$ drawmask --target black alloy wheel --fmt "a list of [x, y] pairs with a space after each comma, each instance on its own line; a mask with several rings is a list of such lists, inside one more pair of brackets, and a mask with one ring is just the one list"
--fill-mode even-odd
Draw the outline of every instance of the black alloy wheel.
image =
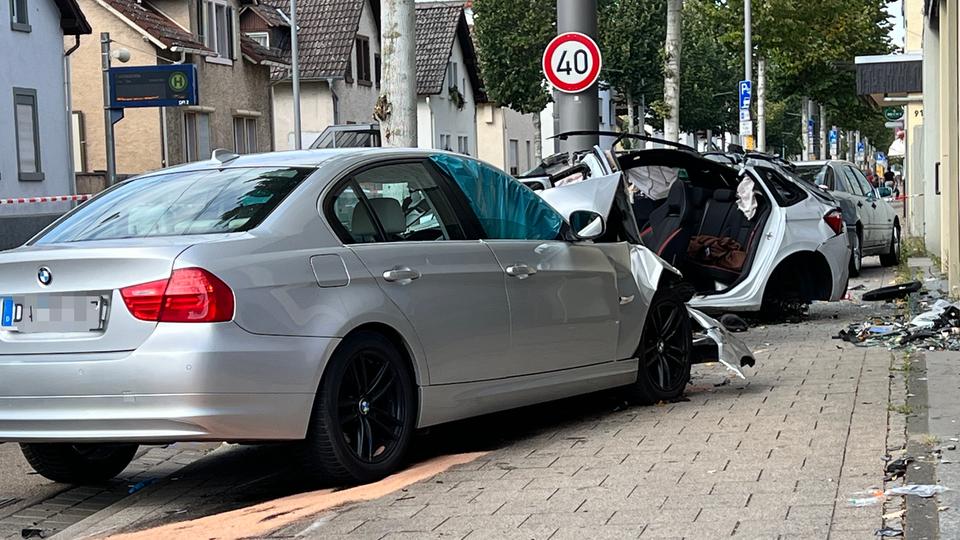
[[394, 450], [402, 432], [405, 415], [404, 390], [401, 386], [399, 370], [386, 359], [374, 353], [363, 352], [353, 358], [347, 367], [345, 376], [339, 390], [338, 411], [341, 435], [356, 457], [364, 463], [377, 463]]
[[657, 293], [648, 312], [638, 354], [640, 364], [634, 397], [642, 402], [649, 403], [675, 399], [681, 396], [690, 378], [692, 346], [692, 323], [685, 303], [679, 296], [675, 288], [667, 288]]
[[305, 472], [316, 480], [327, 482], [331, 480], [358, 483], [375, 481], [394, 472], [403, 462], [415, 428], [416, 414], [416, 390], [413, 376], [406, 360], [391, 341], [379, 333], [362, 331], [345, 339], [328, 363], [316, 397], [302, 457]]

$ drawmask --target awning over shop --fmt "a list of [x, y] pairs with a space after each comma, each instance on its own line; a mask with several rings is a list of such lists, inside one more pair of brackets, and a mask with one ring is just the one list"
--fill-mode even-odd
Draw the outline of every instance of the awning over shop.
[[861, 56], [856, 58], [856, 70], [857, 92], [877, 106], [887, 106], [892, 104], [903, 103], [915, 99], [919, 100], [922, 90], [922, 53], [908, 53], [904, 54], [873, 56]]

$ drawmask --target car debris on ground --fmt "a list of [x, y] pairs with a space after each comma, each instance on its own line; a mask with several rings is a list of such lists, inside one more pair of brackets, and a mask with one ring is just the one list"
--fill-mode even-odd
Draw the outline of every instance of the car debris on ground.
[[936, 297], [936, 293], [924, 292], [918, 281], [897, 286], [885, 287], [865, 293], [863, 297], [865, 301], [869, 296], [878, 300], [899, 300], [902, 308], [899, 314], [886, 316], [873, 316], [840, 330], [834, 338], [849, 342], [857, 346], [870, 347], [886, 347], [890, 349], [960, 351], [960, 304]]

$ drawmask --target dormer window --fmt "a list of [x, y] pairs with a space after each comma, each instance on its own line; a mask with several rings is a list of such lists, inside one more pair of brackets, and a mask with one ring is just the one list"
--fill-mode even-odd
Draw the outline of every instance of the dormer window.
[[230, 61], [235, 60], [235, 9], [225, 0], [201, 0], [200, 19], [198, 27], [200, 36], [205, 46], [215, 52], [220, 59]]

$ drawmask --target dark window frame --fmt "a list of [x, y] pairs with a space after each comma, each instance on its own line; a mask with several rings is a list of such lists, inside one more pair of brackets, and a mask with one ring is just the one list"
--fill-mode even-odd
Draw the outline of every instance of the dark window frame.
[[[41, 158], [40, 132], [37, 91], [33, 89], [13, 87], [14, 105], [14, 126], [18, 177], [19, 181], [43, 181], [45, 177], [43, 170]], [[32, 116], [34, 147], [35, 172], [25, 172], [21, 171], [20, 152], [20, 144], [19, 123], [17, 113], [18, 105], [28, 105], [32, 107]]]
[[398, 158], [361, 166], [350, 171], [334, 184], [323, 194], [320, 206], [320, 212], [343, 245], [359, 245], [354, 240], [352, 235], [341, 223], [335, 212], [334, 206], [337, 196], [349, 185], [358, 199], [358, 204], [364, 204], [378, 231], [377, 243], [391, 244], [396, 242], [388, 241], [378, 218], [370, 206], [365, 195], [356, 180], [356, 176], [372, 169], [393, 165], [410, 164], [421, 164], [438, 187], [458, 222], [464, 238], [443, 240], [447, 242], [470, 242], [486, 239], [486, 235], [478, 218], [470, 207], [466, 197], [449, 177], [445, 174], [428, 158]]
[[[259, 126], [258, 117], [246, 115], [235, 115], [232, 122], [234, 137], [234, 149], [237, 154], [252, 154], [259, 152], [259, 135], [258, 130]], [[241, 131], [242, 141], [238, 139], [237, 125], [238, 121], [241, 125]], [[253, 132], [254, 140], [250, 141], [250, 123], [253, 122]], [[238, 147], [241, 141], [243, 144], [243, 148]]]
[[377, 89], [381, 88], [382, 82], [382, 59], [380, 53], [374, 53], [374, 69], [375, 85]]
[[373, 86], [373, 81], [370, 50], [370, 38], [362, 35], [357, 35], [355, 39], [355, 43], [357, 74], [356, 78], [358, 84], [364, 86]]
[[[29, 22], [29, 17], [28, 0], [10, 0], [11, 18], [11, 29], [20, 32], [32, 32], [32, 27]], [[14, 10], [17, 16], [18, 17], [14, 18]]]
[[[188, 163], [210, 159], [207, 154], [211, 153], [214, 146], [212, 139], [212, 133], [210, 129], [211, 117], [211, 113], [203, 111], [188, 111], [183, 112], [183, 134], [184, 162]], [[206, 116], [206, 127], [208, 148], [206, 153], [200, 151], [200, 128], [198, 120], [201, 116]], [[194, 121], [193, 148], [191, 151], [191, 144], [188, 134], [189, 130], [187, 116], [194, 116]], [[190, 158], [193, 153], [193, 159]]]

